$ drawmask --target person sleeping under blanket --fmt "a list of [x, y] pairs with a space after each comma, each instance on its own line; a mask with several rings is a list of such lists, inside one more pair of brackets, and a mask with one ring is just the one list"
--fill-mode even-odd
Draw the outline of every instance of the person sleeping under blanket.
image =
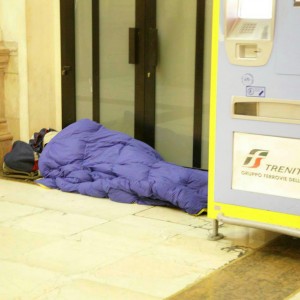
[[109, 198], [114, 201], [126, 203], [136, 203], [157, 206], [177, 207], [190, 214], [200, 214], [206, 211], [207, 205], [207, 192], [208, 176], [207, 171], [179, 166], [165, 161], [158, 152], [148, 145], [123, 133], [111, 130], [96, 122], [86, 119], [82, 119], [68, 126], [54, 136], [44, 149], [39, 158], [39, 168], [42, 178], [36, 183], [67, 192], [73, 192], [100, 198]]

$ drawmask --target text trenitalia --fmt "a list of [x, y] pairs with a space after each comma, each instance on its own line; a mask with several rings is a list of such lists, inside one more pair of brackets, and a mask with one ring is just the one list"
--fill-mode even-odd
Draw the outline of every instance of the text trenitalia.
[[295, 175], [299, 175], [300, 173], [300, 168], [294, 167], [290, 167], [282, 166], [267, 164], [266, 167], [266, 171], [278, 173], [285, 174]]

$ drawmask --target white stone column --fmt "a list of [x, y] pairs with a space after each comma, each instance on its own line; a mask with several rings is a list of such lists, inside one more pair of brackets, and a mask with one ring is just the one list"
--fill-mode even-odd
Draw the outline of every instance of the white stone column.
[[13, 138], [11, 134], [9, 133], [6, 119], [5, 118], [5, 106], [4, 79], [5, 71], [7, 67], [9, 59], [9, 49], [5, 48], [2, 42], [0, 42], [0, 160], [1, 166], [2, 168], [3, 159], [4, 155], [10, 150], [12, 143]]

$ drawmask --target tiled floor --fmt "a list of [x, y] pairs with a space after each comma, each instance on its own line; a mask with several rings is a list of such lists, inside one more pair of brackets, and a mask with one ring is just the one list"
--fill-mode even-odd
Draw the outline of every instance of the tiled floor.
[[164, 299], [243, 255], [263, 245], [278, 235], [274, 233], [224, 224], [220, 231], [225, 235], [224, 239], [217, 241], [208, 241], [207, 237], [211, 229], [211, 221], [205, 217], [193, 217], [179, 210], [167, 208], [115, 203], [107, 199], [99, 199], [42, 188], [36, 185], [5, 180], [0, 180], [0, 300], [18, 299], [61, 300], [92, 300], [96, 299], [113, 300], [117, 299], [126, 300]]

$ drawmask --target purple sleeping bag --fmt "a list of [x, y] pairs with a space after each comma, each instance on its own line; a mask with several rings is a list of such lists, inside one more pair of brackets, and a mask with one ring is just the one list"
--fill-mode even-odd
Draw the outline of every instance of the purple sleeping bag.
[[187, 168], [166, 162], [155, 150], [146, 144], [123, 133], [107, 129], [100, 124], [87, 119], [83, 119], [70, 125], [57, 134], [47, 145], [41, 154], [39, 161], [39, 168], [43, 178], [38, 183], [67, 192], [73, 192], [103, 198], [109, 198], [114, 201], [126, 203], [137, 203], [141, 204], [177, 207], [191, 214], [198, 214], [206, 210], [207, 204], [207, 171]]

